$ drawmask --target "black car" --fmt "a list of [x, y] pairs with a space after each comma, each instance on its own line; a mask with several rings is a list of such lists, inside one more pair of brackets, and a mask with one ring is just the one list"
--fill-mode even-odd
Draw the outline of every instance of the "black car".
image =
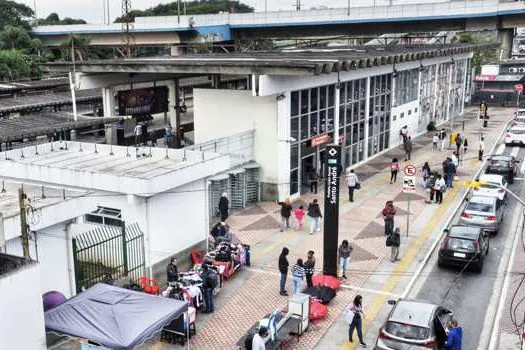
[[450, 227], [449, 231], [445, 238], [439, 251], [438, 262], [438, 266], [451, 265], [463, 267], [468, 264], [467, 268], [472, 268], [478, 272], [482, 272], [484, 257], [489, 253], [489, 233], [478, 227], [455, 225]]
[[514, 178], [517, 173], [517, 163], [519, 163], [514, 156], [506, 155], [493, 155], [488, 160], [488, 165], [485, 171], [486, 174], [496, 174], [503, 175], [509, 183], [513, 183]]

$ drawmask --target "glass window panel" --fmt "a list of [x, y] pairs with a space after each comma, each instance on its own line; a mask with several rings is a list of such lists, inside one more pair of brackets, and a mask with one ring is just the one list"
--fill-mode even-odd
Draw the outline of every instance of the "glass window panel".
[[291, 116], [295, 116], [299, 114], [299, 92], [297, 91], [293, 91], [291, 94]]
[[291, 119], [291, 137], [297, 140], [299, 139], [299, 118], [297, 117]]
[[298, 149], [298, 144], [294, 144], [292, 145], [291, 146], [290, 161], [290, 165], [291, 169], [297, 168], [298, 166], [298, 156], [299, 158]]
[[326, 86], [324, 86], [319, 88], [319, 97], [320, 107], [318, 108], [326, 108]]
[[353, 145], [352, 146], [352, 155], [351, 164], [353, 165], [357, 163], [358, 161], [358, 146], [359, 145], [355, 144]]
[[360, 141], [358, 144], [358, 153], [359, 161], [363, 160], [364, 158], [364, 141]]
[[301, 93], [301, 114], [303, 114], [308, 113], [309, 101], [308, 94], [308, 90], [302, 90]]
[[373, 118], [370, 118], [368, 121], [368, 134], [369, 136], [373, 135]]
[[315, 153], [317, 149], [317, 147], [308, 147], [306, 146], [306, 142], [302, 142], [301, 145], [301, 158], [303, 159], [308, 156]]
[[364, 120], [366, 119], [365, 112], [365, 100], [361, 100], [359, 103], [359, 120]]
[[301, 123], [300, 128], [301, 140], [304, 140], [309, 138], [309, 127], [308, 122], [309, 116], [307, 115], [303, 115], [305, 116], [301, 116]]
[[345, 138], [344, 132], [344, 128], [340, 128], [339, 131], [339, 135], [341, 138], [343, 142], [342, 143], [338, 141], [337, 143], [340, 144], [344, 144]]
[[351, 125], [347, 125], [346, 128], [345, 141], [345, 145], [349, 146], [352, 142], [352, 127]]
[[385, 134], [381, 134], [379, 138], [379, 152], [384, 150], [384, 138]]
[[345, 150], [345, 165], [348, 167], [351, 163], [351, 154], [352, 150], [351, 147], [346, 147]]
[[321, 134], [325, 132], [326, 130], [326, 110], [323, 110], [319, 112], [319, 133]]
[[340, 112], [339, 119], [339, 126], [344, 126], [345, 124], [345, 110], [344, 106], [341, 106], [339, 109], [339, 114]]
[[359, 136], [359, 127], [357, 123], [355, 124], [353, 124], [352, 131], [352, 139], [351, 143], [354, 144], [356, 144], [358, 142]]
[[318, 94], [319, 88], [314, 88], [310, 89], [310, 110], [313, 111], [317, 111], [318, 107]]
[[293, 194], [298, 193], [299, 186], [298, 177], [298, 170], [296, 169], [297, 170], [292, 170], [290, 174], [290, 194]]
[[365, 134], [365, 122], [363, 121], [362, 120], [359, 124], [359, 140], [362, 141], [364, 140]]
[[346, 95], [346, 83], [342, 83], [339, 90], [340, 96], [340, 104], [344, 104], [345, 103]]
[[370, 157], [373, 155], [373, 139], [371, 136], [370, 139], [369, 137], [367, 141], [368, 143], [368, 149], [367, 156]]
[[328, 106], [332, 106], [334, 105], [334, 101], [335, 87], [334, 85], [329, 85], [328, 88]]
[[319, 134], [318, 125], [318, 113], [316, 112], [311, 114], [310, 115], [310, 134], [313, 138], [313, 136]]
[[353, 103], [352, 108], [352, 121], [354, 122], [359, 120], [359, 112], [360, 114], [359, 107], [359, 99], [358, 101]]
[[351, 82], [347, 82], [347, 91], [346, 95], [347, 103], [349, 103], [353, 101], [354, 99], [354, 81], [349, 81]]
[[334, 127], [334, 110], [333, 108], [329, 108], [327, 112], [327, 123], [326, 130], [329, 131], [333, 131]]
[[385, 133], [385, 138], [384, 145], [385, 149], [388, 149], [389, 147], [389, 133], [387, 133], [389, 132]]

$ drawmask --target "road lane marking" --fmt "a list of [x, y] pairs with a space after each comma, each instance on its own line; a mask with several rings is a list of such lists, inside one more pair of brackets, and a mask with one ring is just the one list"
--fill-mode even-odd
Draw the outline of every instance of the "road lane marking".
[[519, 147], [513, 147], [510, 153], [511, 156], [516, 157], [517, 157], [518, 154], [520, 149]]
[[502, 145], [501, 143], [494, 154], [498, 155], [502, 155], [504, 152], [506, 145], [503, 143]]
[[521, 166], [520, 169], [520, 173], [523, 174], [525, 173], [525, 161], [523, 161]]
[[512, 179], [515, 181], [521, 181], [525, 179], [525, 178], [521, 177], [516, 177]]

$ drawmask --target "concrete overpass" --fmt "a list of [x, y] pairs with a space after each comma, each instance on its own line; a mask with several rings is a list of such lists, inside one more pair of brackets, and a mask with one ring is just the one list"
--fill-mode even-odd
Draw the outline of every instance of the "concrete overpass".
[[[242, 14], [225, 13], [209, 15], [181, 16], [136, 17], [134, 27], [136, 45], [176, 45], [208, 42], [217, 43], [245, 39], [304, 37], [324, 35], [360, 35], [405, 32], [421, 32], [499, 30], [503, 33], [500, 41], [504, 45], [511, 46], [512, 30], [517, 27], [525, 26], [525, 5], [522, 1], [484, 0], [437, 0], [431, 3], [322, 9], [295, 11], [261, 12]], [[66, 40], [69, 34], [85, 35], [91, 37], [91, 46], [115, 46], [121, 44], [121, 24], [88, 24], [81, 25], [41, 26], [34, 28], [34, 32], [46, 46], [57, 46]]]

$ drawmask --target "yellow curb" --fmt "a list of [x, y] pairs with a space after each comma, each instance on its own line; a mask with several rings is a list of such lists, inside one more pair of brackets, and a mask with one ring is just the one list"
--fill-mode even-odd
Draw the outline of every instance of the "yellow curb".
[[[385, 293], [390, 293], [394, 290], [404, 273], [408, 271], [410, 266], [413, 262], [427, 241], [429, 236], [436, 227], [441, 219], [446, 213], [451, 200], [456, 198], [459, 189], [455, 187], [449, 191], [449, 195], [445, 199], [443, 203], [432, 217], [432, 219], [427, 222], [422, 231], [421, 234], [405, 253], [400, 261], [392, 272], [392, 274], [383, 285], [379, 292], [386, 294], [379, 294], [373, 298], [371, 303], [365, 309], [365, 316], [363, 328], [367, 327], [370, 321], [375, 319], [388, 300], [388, 295]], [[346, 341], [341, 347], [342, 350], [356, 349], [357, 344]]]

